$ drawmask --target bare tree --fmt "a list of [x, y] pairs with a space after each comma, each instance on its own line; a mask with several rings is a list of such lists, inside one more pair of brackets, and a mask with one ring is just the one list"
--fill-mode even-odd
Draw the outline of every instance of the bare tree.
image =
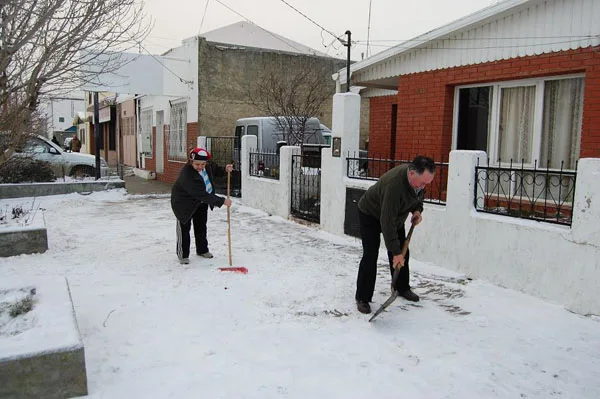
[[30, 129], [31, 119], [42, 97], [53, 92], [66, 92], [79, 87], [103, 73], [114, 71], [123, 64], [119, 54], [137, 45], [149, 34], [151, 26], [143, 13], [143, 3], [136, 0], [0, 0], [1, 27], [0, 70], [0, 131], [16, 136]]
[[277, 123], [282, 132], [282, 138], [289, 145], [302, 145], [315, 133], [314, 129], [308, 129], [307, 123], [311, 117], [319, 116], [326, 101], [330, 100], [334, 90], [333, 82], [330, 75], [338, 68], [334, 62], [327, 62], [316, 57], [298, 57], [293, 65], [280, 65], [266, 69], [258, 79], [248, 86], [248, 96], [253, 105], [259, 109], [264, 115], [276, 117]]

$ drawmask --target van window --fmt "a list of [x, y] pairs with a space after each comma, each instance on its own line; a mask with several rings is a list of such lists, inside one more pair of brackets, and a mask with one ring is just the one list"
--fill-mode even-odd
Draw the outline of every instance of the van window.
[[258, 126], [256, 125], [251, 125], [247, 126], [247, 134], [249, 135], [253, 135], [258, 137]]

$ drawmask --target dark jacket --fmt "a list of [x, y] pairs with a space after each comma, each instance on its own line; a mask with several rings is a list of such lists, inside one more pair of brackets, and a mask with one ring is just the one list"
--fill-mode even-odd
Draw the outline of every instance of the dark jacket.
[[211, 169], [207, 168], [210, 180], [213, 187], [213, 193], [207, 194], [204, 180], [200, 175], [190, 164], [186, 164], [181, 170], [178, 178], [172, 187], [171, 196], [171, 204], [173, 212], [179, 221], [187, 224], [200, 204], [207, 204], [212, 210], [215, 206], [221, 207], [226, 199], [214, 194], [214, 182]]
[[423, 208], [424, 191], [417, 192], [410, 184], [408, 180], [408, 165], [401, 165], [394, 168], [384, 174], [374, 185], [369, 188], [359, 201], [358, 206], [360, 211], [379, 220], [387, 249], [394, 255], [400, 254], [402, 249], [399, 241], [397, 232], [404, 228], [404, 224], [409, 212], [420, 211], [422, 212]]

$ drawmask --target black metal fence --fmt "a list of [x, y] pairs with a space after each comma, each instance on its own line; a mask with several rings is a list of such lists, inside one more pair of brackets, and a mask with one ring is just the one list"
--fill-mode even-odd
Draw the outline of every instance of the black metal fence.
[[249, 153], [249, 174], [253, 176], [279, 180], [280, 156], [275, 150], [271, 151], [267, 151], [263, 150], [260, 152], [254, 151]]
[[577, 172], [573, 170], [564, 169], [564, 161], [559, 168], [539, 168], [536, 161], [532, 166], [526, 165], [524, 161], [517, 165], [512, 161], [489, 166], [489, 159], [486, 166], [477, 164], [475, 172], [475, 193], [474, 204], [477, 211], [570, 226], [572, 222], [572, 214]]
[[[376, 156], [368, 157], [365, 150], [358, 153], [349, 153], [347, 159], [347, 177], [354, 179], [367, 180], [378, 180], [382, 175], [396, 166], [411, 163], [411, 161], [406, 159], [394, 159], [394, 160]], [[436, 171], [434, 178], [431, 184], [426, 187], [425, 192], [425, 201], [423, 202], [446, 206], [446, 197], [448, 174], [448, 162], [435, 161]]]
[[212, 162], [215, 166], [214, 182], [215, 191], [220, 194], [226, 194], [227, 180], [227, 176], [224, 169], [227, 164], [234, 164], [234, 169], [231, 174], [230, 189], [231, 196], [237, 197], [241, 196], [241, 175], [240, 142], [239, 138], [232, 136], [224, 137], [207, 137], [207, 148], [211, 154], [212, 158]]
[[320, 155], [313, 155], [306, 154], [302, 155], [292, 155], [291, 210], [292, 215], [306, 220], [319, 223], [320, 219], [321, 183], [321, 170], [320, 165], [321, 159]]

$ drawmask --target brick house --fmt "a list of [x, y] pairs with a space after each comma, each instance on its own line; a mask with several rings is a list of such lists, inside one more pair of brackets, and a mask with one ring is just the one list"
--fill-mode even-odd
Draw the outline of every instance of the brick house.
[[[183, 94], [175, 95], [139, 95], [139, 121], [141, 136], [141, 148], [143, 155], [140, 164], [143, 169], [154, 171], [158, 180], [174, 183], [187, 156], [189, 149], [195, 147], [198, 136], [224, 137], [234, 135], [236, 119], [261, 115], [248, 98], [248, 83], [260, 76], [261, 72], [267, 68], [277, 68], [293, 72], [302, 67], [302, 59], [317, 63], [327, 72], [323, 74], [323, 85], [331, 85], [331, 93], [335, 93], [335, 85], [330, 76], [346, 63], [342, 60], [336, 59], [251, 24], [240, 22], [183, 41], [182, 45], [161, 55], [170, 68], [164, 68], [162, 74], [165, 93], [175, 92], [169, 88], [174, 85], [185, 86]], [[323, 106], [319, 119], [326, 125], [331, 126], [331, 102], [327, 101]]]
[[[351, 85], [364, 87], [360, 95], [370, 101], [369, 128], [369, 152], [394, 159], [409, 158], [419, 153], [445, 160], [452, 149], [485, 150], [493, 163], [504, 163], [512, 159], [530, 166], [575, 169], [576, 160], [585, 157], [600, 157], [600, 13], [600, 2], [592, 0], [508, 0], [489, 7], [382, 52], [351, 66]], [[346, 84], [346, 71], [342, 68], [337, 75], [339, 85]]]

